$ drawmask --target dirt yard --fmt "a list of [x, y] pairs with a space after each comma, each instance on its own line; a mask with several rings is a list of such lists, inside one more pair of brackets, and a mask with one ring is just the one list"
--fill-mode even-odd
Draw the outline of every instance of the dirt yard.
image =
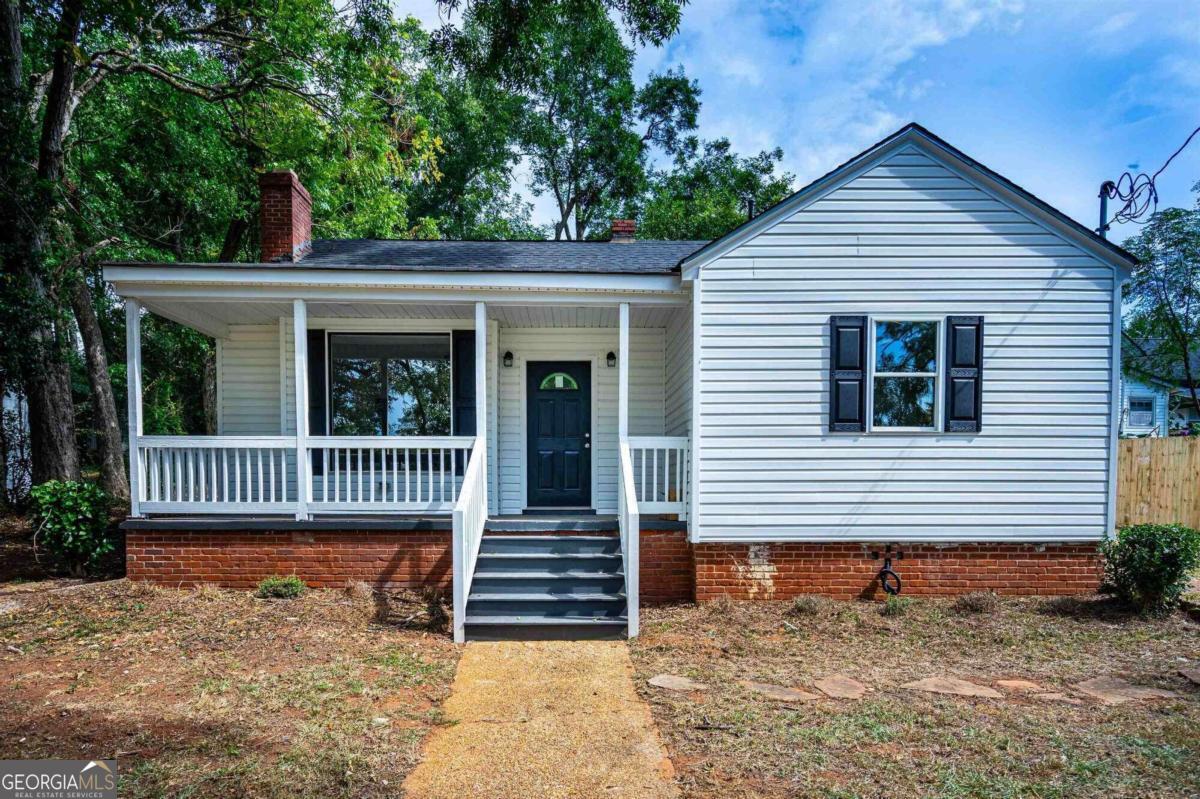
[[313, 591], [296, 600], [258, 600], [244, 592], [155, 588], [123, 581], [75, 586], [63, 581], [15, 582], [0, 588], [0, 758], [119, 758], [122, 797], [392, 797], [417, 760], [425, 733], [443, 721], [439, 709], [453, 677], [457, 655], [439, 614], [415, 597], [399, 597], [381, 605], [366, 592]]
[[[1200, 795], [1200, 690], [1177, 673], [1180, 668], [1200, 668], [1200, 626], [1183, 612], [1161, 622], [1130, 618], [1098, 598], [1083, 601], [1001, 600], [995, 609], [974, 613], [956, 609], [950, 600], [914, 600], [900, 616], [884, 617], [878, 603], [816, 601], [794, 608], [788, 603], [723, 603], [643, 610], [642, 636], [631, 646], [641, 694], [651, 703], [686, 797], [885, 797], [1194, 797]], [[1178, 697], [1107, 705], [1070, 687], [1097, 676], [1117, 676], [1133, 684], [1169, 690]], [[932, 676], [958, 677], [1000, 691], [1002, 698], [969, 698], [900, 689], [902, 684]], [[832, 674], [845, 674], [871, 689], [861, 700], [829, 699], [813, 683]], [[803, 689], [815, 697], [772, 700], [739, 684], [743, 680]], [[675, 691], [649, 686], [646, 680], [665, 672], [708, 685], [702, 690]], [[1004, 679], [1024, 679], [1059, 698], [1042, 698], [995, 684]]]

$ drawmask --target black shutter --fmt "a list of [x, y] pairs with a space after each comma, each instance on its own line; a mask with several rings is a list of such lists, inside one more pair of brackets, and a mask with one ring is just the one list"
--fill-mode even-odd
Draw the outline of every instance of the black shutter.
[[[315, 436], [327, 435], [327, 402], [328, 398], [327, 381], [326, 337], [324, 330], [310, 329], [307, 333], [307, 344], [309, 392], [309, 434]], [[315, 451], [312, 458], [311, 473], [315, 475], [323, 474], [322, 462]]]
[[829, 429], [833, 432], [865, 432], [866, 329], [867, 316], [831, 316], [830, 321]]
[[[475, 402], [475, 330], [459, 330], [452, 332], [452, 434], [457, 435], [474, 435], [476, 431]], [[465, 460], [460, 453], [455, 455], [455, 473], [461, 475], [465, 473]]]
[[946, 319], [946, 352], [947, 364], [945, 426], [945, 432], [979, 432], [982, 427], [982, 350], [985, 319], [981, 316], [951, 316]]
[[453, 394], [452, 435], [474, 435], [476, 431], [475, 402], [475, 330], [456, 331], [452, 332], [452, 390]]
[[316, 436], [327, 435], [327, 367], [325, 330], [310, 330], [307, 334], [309, 393], [309, 434]]

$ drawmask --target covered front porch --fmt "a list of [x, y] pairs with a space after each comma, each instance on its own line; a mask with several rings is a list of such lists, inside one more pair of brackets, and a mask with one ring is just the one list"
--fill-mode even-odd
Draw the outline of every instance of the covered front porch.
[[[346, 302], [320, 298], [184, 297], [148, 290], [127, 298], [132, 507], [136, 528], [214, 520], [209, 529], [271, 525], [328, 530], [342, 520], [356, 529], [405, 528], [421, 520], [452, 527], [455, 619], [464, 619], [483, 536], [528, 519], [530, 533], [554, 519], [554, 531], [567, 533], [576, 518], [582, 531], [618, 531], [630, 635], [637, 632], [638, 539], [643, 515], [687, 520], [690, 478], [691, 314], [686, 295], [602, 298], [587, 293], [569, 304], [561, 298]], [[217, 435], [146, 436], [143, 422], [140, 323], [148, 311], [205, 332], [217, 341]]]
[[[318, 301], [202, 303], [132, 297], [128, 302], [130, 425], [134, 447], [132, 516], [251, 514], [309, 519], [334, 515], [397, 514], [450, 515], [473, 484], [467, 480], [475, 451], [479, 449], [479, 479], [488, 515], [549, 514], [615, 514], [620, 510], [621, 452], [627, 448], [632, 491], [642, 512], [687, 516], [690, 402], [690, 320], [688, 306], [621, 304], [568, 308], [560, 305], [327, 303]], [[140, 329], [143, 308], [210, 334], [217, 341], [217, 435], [149, 436], [142, 431]]]

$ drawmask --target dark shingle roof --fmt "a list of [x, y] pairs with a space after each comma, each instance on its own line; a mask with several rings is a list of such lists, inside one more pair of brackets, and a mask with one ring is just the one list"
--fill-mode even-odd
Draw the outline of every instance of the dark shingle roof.
[[637, 241], [626, 243], [577, 241], [447, 241], [333, 239], [313, 241], [313, 251], [295, 264], [301, 267], [339, 269], [343, 268], [409, 271], [552, 272], [634, 274], [661, 274], [674, 272], [681, 260], [707, 243], [703, 241]]

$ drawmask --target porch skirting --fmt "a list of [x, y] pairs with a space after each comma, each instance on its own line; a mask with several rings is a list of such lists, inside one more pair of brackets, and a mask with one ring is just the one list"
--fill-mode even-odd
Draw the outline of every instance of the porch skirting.
[[[379, 590], [432, 588], [449, 593], [452, 585], [451, 531], [430, 524], [407, 530], [295, 529], [292, 522], [280, 522], [279, 529], [146, 529], [155, 522], [144, 522], [126, 527], [127, 578], [173, 586], [208, 584], [237, 589], [252, 589], [266, 576], [296, 574], [312, 587], [339, 588], [361, 580]], [[740, 600], [788, 600], [804, 593], [849, 599], [883, 597], [876, 576], [883, 562], [870, 556], [884, 545], [866, 543], [688, 544], [684, 529], [642, 529], [640, 537], [640, 591], [642, 604], [713, 600], [725, 596]], [[1069, 595], [1095, 592], [1101, 581], [1101, 561], [1095, 544], [1022, 544], [978, 543], [949, 545], [915, 544], [893, 547], [904, 554], [892, 564], [903, 580], [903, 595], [948, 596], [987, 590], [1006, 595]]]

